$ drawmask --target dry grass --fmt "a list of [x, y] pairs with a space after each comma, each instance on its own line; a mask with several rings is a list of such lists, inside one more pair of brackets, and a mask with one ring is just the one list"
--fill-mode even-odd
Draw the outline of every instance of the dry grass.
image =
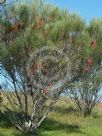
[[[102, 105], [101, 103], [97, 104], [97, 105], [94, 109], [93, 113], [90, 117], [84, 118], [83, 118], [82, 114], [81, 116], [75, 107], [72, 101], [71, 101], [66, 98], [61, 98], [59, 102], [57, 102], [52, 112], [50, 112], [47, 118], [43, 123], [41, 127], [39, 128], [38, 132], [38, 136], [102, 136]], [[4, 117], [3, 115], [2, 117], [0, 113], [0, 136], [33, 136], [29, 134], [23, 134], [18, 131], [13, 127], [11, 125]]]

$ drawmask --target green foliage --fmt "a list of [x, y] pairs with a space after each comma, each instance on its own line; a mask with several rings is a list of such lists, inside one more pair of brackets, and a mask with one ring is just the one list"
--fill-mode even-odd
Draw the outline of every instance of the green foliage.
[[9, 20], [5, 19], [2, 21], [2, 31], [7, 33], [11, 32], [12, 28], [10, 23]]
[[26, 24], [27, 22], [28, 24], [29, 18], [29, 10], [27, 6], [25, 5], [21, 6], [20, 5], [19, 14], [19, 18], [21, 22]]
[[[1, 32], [1, 37], [2, 37], [0, 42], [1, 48], [1, 56], [0, 60], [4, 66], [7, 72], [11, 74], [13, 77], [17, 74], [16, 73], [15, 67], [21, 75], [24, 80], [25, 85], [26, 83], [24, 74], [25, 76], [26, 74], [25, 69], [27, 61], [31, 53], [37, 49], [35, 48], [40, 48], [47, 45], [50, 46], [57, 46], [62, 49], [66, 55], [70, 60], [71, 70], [71, 76], [74, 77], [79, 77], [74, 80], [80, 81], [78, 80], [82, 79], [84, 74], [89, 76], [90, 78], [88, 78], [81, 84], [83, 84], [83, 88], [89, 91], [88, 89], [89, 85], [89, 81], [92, 73], [94, 76], [94, 71], [98, 69], [99, 68], [100, 69], [102, 58], [102, 20], [100, 19], [96, 19], [92, 20], [92, 21], [88, 27], [85, 22], [81, 17], [76, 14], [72, 14], [64, 10], [60, 10], [59, 8], [48, 5], [44, 3], [42, 4], [38, 2], [38, 3], [30, 5], [24, 4], [15, 6], [11, 9], [9, 9], [8, 8], [7, 18], [1, 21], [1, 27], [3, 28]], [[98, 92], [98, 86], [100, 85], [101, 79], [101, 72], [96, 76], [95, 74], [95, 83], [93, 87], [94, 89], [93, 94], [95, 90], [96, 91]], [[94, 40], [97, 44], [93, 47], [91, 44]], [[94, 61], [89, 64], [88, 59], [90, 59]], [[63, 58], [61, 61], [62, 65], [64, 65]], [[10, 22], [13, 18], [14, 22], [12, 23]], [[85, 96], [88, 93], [84, 91]], [[12, 14], [11, 16], [11, 11], [12, 10]], [[85, 68], [86, 66], [87, 70]]]
[[[41, 47], [47, 45], [53, 45], [55, 46], [61, 43], [62, 44], [66, 42], [66, 40], [68, 44], [71, 40], [72, 47], [73, 46], [72, 50], [73, 54], [73, 58], [70, 59], [81, 58], [85, 59], [89, 56], [90, 52], [89, 43], [90, 43], [90, 39], [89, 35], [85, 32], [85, 23], [82, 19], [82, 18], [75, 14], [70, 14], [66, 11], [64, 10], [62, 11], [57, 8], [50, 5], [42, 5], [42, 10], [37, 9], [39, 6], [36, 7], [35, 5], [30, 6], [26, 5], [22, 4], [24, 5], [14, 7], [12, 14], [15, 19], [17, 19], [17, 24], [14, 24], [14, 30], [10, 29], [13, 31], [7, 34], [12, 36], [8, 36], [6, 40], [9, 41], [8, 46], [8, 48], [4, 49], [11, 53], [9, 53], [7, 57], [5, 53], [3, 56], [5, 55], [5, 58], [13, 57], [14, 62], [16, 65], [21, 63], [22, 60], [26, 58], [27, 54], [25, 52], [26, 48], [30, 53], [36, 48]], [[49, 12], [45, 13], [45, 12], [49, 7]], [[12, 27], [13, 26], [9, 27], [7, 28], [12, 28]], [[16, 33], [13, 32], [17, 31], [16, 32]], [[9, 37], [13, 36], [12, 37], [12, 38]], [[8, 13], [9, 15], [9, 10]]]
[[91, 21], [89, 27], [88, 25], [88, 30], [90, 35], [92, 39], [96, 39], [96, 47], [97, 45], [96, 49], [92, 52], [92, 55], [94, 59], [96, 65], [101, 63], [102, 59], [102, 54], [101, 56], [102, 48], [102, 19], [100, 18], [96, 18]]

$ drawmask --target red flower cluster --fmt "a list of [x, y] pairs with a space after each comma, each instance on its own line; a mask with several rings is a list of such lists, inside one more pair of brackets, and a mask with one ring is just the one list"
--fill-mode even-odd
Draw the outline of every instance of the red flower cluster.
[[[89, 71], [90, 71], [92, 66], [94, 62], [93, 58], [91, 57], [90, 56], [87, 60], [87, 61], [83, 69], [83, 70], [88, 72]], [[91, 41], [91, 46], [95, 51], [96, 47], [96, 40], [95, 39]]]
[[83, 71], [87, 71], [87, 72], [91, 70], [92, 65], [94, 62], [93, 58], [91, 57], [90, 56], [87, 60], [86, 64], [83, 69], [85, 70]]
[[90, 57], [87, 59], [87, 63], [88, 65], [92, 65], [93, 63], [94, 62], [92, 57]]
[[91, 46], [94, 50], [96, 47], [96, 40], [95, 39], [91, 41]]
[[29, 74], [32, 75], [33, 75], [39, 71], [39, 68], [40, 70], [42, 66], [38, 61], [37, 63], [32, 65], [29, 70]]
[[36, 18], [36, 25], [35, 23], [32, 27], [32, 29], [36, 30], [34, 29], [39, 29], [43, 27], [45, 23], [45, 21], [42, 17], [38, 16]]
[[46, 88], [42, 90], [42, 92], [45, 96], [46, 95], [48, 94], [48, 90]]
[[45, 96], [46, 95], [48, 94], [48, 90], [53, 86], [51, 85], [53, 84], [49, 83], [48, 87], [42, 90], [42, 92]]
[[12, 26], [13, 33], [14, 31], [15, 33], [20, 31], [20, 30], [24, 28], [24, 25], [20, 23], [17, 23], [13, 25]]

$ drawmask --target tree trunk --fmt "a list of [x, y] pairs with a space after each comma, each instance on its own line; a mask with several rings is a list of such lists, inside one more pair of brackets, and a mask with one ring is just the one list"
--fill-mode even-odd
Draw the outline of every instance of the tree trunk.
[[84, 116], [85, 117], [90, 116], [90, 115], [92, 111], [93, 110], [87, 107], [86, 109], [85, 107]]

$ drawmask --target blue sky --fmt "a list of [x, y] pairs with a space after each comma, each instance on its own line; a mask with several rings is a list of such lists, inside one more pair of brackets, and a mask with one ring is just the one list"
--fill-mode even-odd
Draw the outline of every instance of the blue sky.
[[87, 24], [92, 18], [97, 17], [102, 17], [102, 0], [49, 0], [50, 2], [62, 8], [67, 8], [69, 11], [78, 13], [80, 15], [87, 21]]

